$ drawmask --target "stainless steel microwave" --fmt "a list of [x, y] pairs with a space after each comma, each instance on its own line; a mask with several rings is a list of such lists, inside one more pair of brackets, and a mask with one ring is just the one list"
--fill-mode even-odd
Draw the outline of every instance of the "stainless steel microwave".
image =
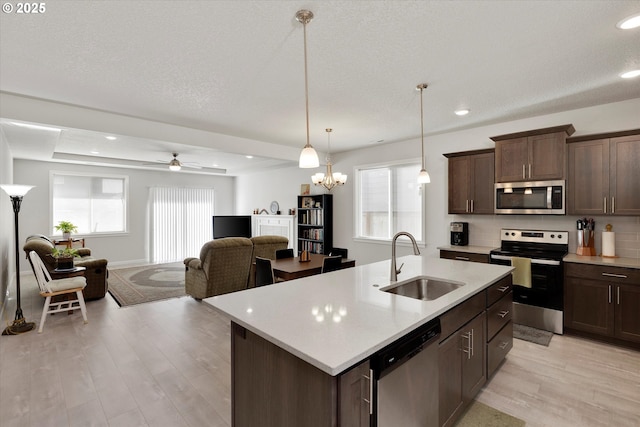
[[519, 182], [511, 183], [495, 183], [495, 214], [539, 214], [562, 215], [566, 213], [565, 204], [565, 180], [555, 180], [553, 181]]

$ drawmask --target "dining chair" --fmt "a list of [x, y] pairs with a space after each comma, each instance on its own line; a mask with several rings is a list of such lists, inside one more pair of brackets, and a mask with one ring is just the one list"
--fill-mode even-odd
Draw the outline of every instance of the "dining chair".
[[339, 256], [329, 256], [324, 258], [321, 273], [324, 273], [341, 269], [342, 267], [342, 257], [338, 255]]
[[268, 285], [273, 284], [275, 281], [272, 267], [270, 259], [260, 257], [256, 257], [256, 272], [255, 285], [256, 287]]
[[[71, 277], [67, 278], [53, 280], [42, 260], [35, 251], [30, 251], [29, 256], [40, 291], [40, 295], [45, 297], [45, 301], [39, 326], [38, 333], [42, 332], [44, 324], [46, 320], [46, 315], [61, 312], [67, 312], [80, 308], [82, 315], [85, 324], [88, 323], [85, 303], [82, 291], [86, 286], [86, 278], [82, 276]], [[52, 303], [51, 300], [53, 296], [68, 295], [66, 300]], [[69, 294], [76, 293], [76, 299], [70, 299]]]
[[294, 257], [294, 253], [292, 248], [287, 248], [289, 249], [280, 249], [275, 251], [276, 259], [292, 258]]
[[344, 248], [339, 248], [335, 247], [333, 248], [332, 248], [329, 255], [332, 256], [338, 256], [338, 255], [345, 259], [348, 258], [348, 249]]

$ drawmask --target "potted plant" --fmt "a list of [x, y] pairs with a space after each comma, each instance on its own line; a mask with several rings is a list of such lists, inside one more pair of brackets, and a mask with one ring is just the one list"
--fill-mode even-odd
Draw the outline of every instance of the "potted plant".
[[52, 250], [52, 255], [56, 262], [56, 269], [61, 270], [70, 269], [74, 269], [74, 257], [79, 257], [80, 255], [76, 249], [70, 248], [59, 249], [55, 246]]
[[62, 231], [63, 237], [63, 239], [69, 240], [71, 232], [77, 232], [77, 226], [68, 221], [60, 221], [58, 225], [54, 226], [57, 231]]

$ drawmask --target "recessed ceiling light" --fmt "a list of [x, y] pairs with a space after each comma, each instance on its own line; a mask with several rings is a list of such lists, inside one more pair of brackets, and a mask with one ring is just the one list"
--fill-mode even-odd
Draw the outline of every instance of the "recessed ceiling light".
[[94, 154], [95, 155], [100, 154], [100, 152], [96, 150], [92, 150], [91, 152], [90, 150], [90, 154]]
[[114, 136], [106, 136], [106, 139], [111, 140], [115, 140], [118, 139]]
[[640, 69], [636, 69], [638, 70], [634, 70], [630, 71], [620, 74], [620, 77], [627, 79], [629, 78], [633, 78], [639, 76], [640, 76]]
[[640, 27], [640, 14], [635, 14], [637, 15], [630, 16], [620, 21], [616, 26], [621, 29], [631, 29], [635, 28]]
[[15, 122], [11, 122], [11, 124], [21, 127], [25, 127], [27, 128], [39, 130], [56, 131], [60, 131], [63, 129], [58, 128], [39, 125], [24, 123]]
[[248, 159], [252, 159], [254, 157], [251, 155], [246, 155], [245, 157]]
[[454, 113], [459, 116], [463, 116], [469, 114], [470, 110], [468, 109], [458, 109], [460, 110], [456, 110]]

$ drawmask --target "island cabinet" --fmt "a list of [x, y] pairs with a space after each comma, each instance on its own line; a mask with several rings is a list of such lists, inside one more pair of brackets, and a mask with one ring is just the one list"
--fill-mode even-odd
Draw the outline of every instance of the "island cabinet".
[[489, 254], [460, 251], [441, 249], [440, 252], [440, 258], [471, 262], [488, 263], [490, 262], [490, 258]]
[[463, 152], [444, 154], [448, 159], [448, 214], [494, 214], [493, 196], [494, 186], [494, 149], [487, 149]]
[[491, 286], [486, 290], [487, 320], [487, 331], [486, 335], [487, 343], [487, 378], [490, 378], [497, 370], [513, 346], [513, 322], [512, 322], [513, 310], [512, 275], [509, 275]]
[[565, 328], [569, 331], [584, 332], [593, 337], [600, 337], [608, 341], [616, 341], [636, 343], [640, 343], [640, 270], [636, 269], [577, 263], [565, 263], [565, 295], [564, 318]]
[[568, 214], [581, 215], [640, 215], [640, 195], [637, 184], [640, 180], [640, 129], [606, 134], [588, 135], [567, 139], [568, 145], [568, 160], [569, 166], [567, 200]]
[[560, 126], [510, 134], [491, 137], [495, 144], [495, 182], [513, 182], [547, 180], [565, 179], [566, 145], [566, 138], [576, 132], [572, 124]]
[[452, 426], [486, 381], [486, 363], [485, 336], [486, 321], [485, 304], [485, 295], [483, 291], [449, 311], [440, 317], [442, 330], [438, 351], [439, 363], [439, 426]]

